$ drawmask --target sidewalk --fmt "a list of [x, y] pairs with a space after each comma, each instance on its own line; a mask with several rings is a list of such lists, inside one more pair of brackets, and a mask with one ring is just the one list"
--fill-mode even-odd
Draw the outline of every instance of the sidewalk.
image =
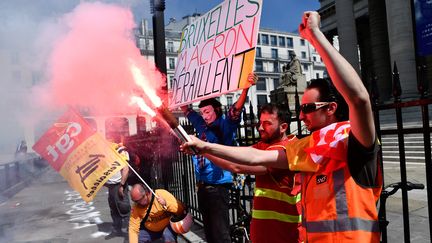
[[[76, 192], [72, 191], [70, 187], [64, 179], [56, 172], [50, 168], [46, 168], [39, 177], [35, 178], [30, 183], [22, 183], [20, 188], [14, 188], [16, 193], [9, 198], [4, 198], [0, 204], [0, 243], [9, 243], [13, 242], [20, 243], [40, 242], [88, 243], [127, 243], [126, 237], [104, 238], [109, 234], [112, 222], [107, 201], [107, 192], [106, 188], [101, 188], [93, 202], [86, 204]], [[194, 223], [190, 231], [183, 236], [178, 236], [178, 241], [182, 243], [194, 242], [193, 243], [205, 242], [204, 232], [202, 226], [198, 223]]]
[[178, 242], [181, 243], [185, 242], [192, 243], [199, 243], [206, 242], [205, 240], [205, 236], [203, 227], [199, 223], [195, 222], [192, 226], [190, 231], [180, 237], [179, 238]]

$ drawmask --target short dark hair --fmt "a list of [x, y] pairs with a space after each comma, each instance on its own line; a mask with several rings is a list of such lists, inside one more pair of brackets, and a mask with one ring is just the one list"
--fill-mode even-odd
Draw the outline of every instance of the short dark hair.
[[222, 106], [220, 102], [217, 99], [213, 98], [208, 98], [210, 99], [203, 100], [199, 103], [198, 107], [200, 108], [211, 105], [215, 111], [218, 118], [219, 117], [222, 115]]
[[278, 117], [279, 122], [284, 123], [290, 124], [291, 120], [291, 116], [292, 114], [289, 109], [287, 105], [272, 103], [268, 103], [261, 106], [260, 107], [258, 114], [259, 119], [262, 113], [271, 113], [269, 114], [276, 113], [277, 115], [277, 119]]
[[348, 106], [345, 100], [332, 83], [330, 79], [325, 79], [319, 78], [321, 79], [312, 79], [306, 89], [311, 89], [316, 88], [319, 92], [319, 100], [317, 101], [324, 102], [336, 102], [338, 105], [337, 109], [335, 113], [335, 116], [338, 121], [344, 121], [349, 119], [349, 111]]

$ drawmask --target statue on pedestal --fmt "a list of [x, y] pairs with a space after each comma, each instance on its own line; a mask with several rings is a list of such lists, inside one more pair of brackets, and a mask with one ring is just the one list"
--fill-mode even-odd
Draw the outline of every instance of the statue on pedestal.
[[293, 51], [290, 54], [290, 62], [286, 65], [283, 66], [283, 72], [281, 75], [281, 82], [278, 88], [281, 88], [291, 86], [296, 86], [298, 81], [302, 75], [302, 71], [300, 62]]

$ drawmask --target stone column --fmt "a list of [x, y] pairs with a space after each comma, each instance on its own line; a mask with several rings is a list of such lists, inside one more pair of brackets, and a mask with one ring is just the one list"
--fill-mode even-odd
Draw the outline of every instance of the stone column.
[[369, 14], [370, 45], [370, 49], [372, 60], [372, 71], [370, 75], [375, 75], [377, 78], [380, 97], [380, 101], [386, 101], [391, 98], [392, 90], [392, 82], [391, 69], [392, 67], [390, 59], [387, 25], [386, 9], [385, 0], [368, 0]]
[[402, 90], [402, 94], [401, 98], [407, 98], [418, 97], [416, 72], [414, 40], [413, 33], [410, 1], [402, 0], [386, 0], [386, 5], [388, 29], [391, 63], [396, 62], [399, 72]]
[[354, 68], [360, 75], [359, 60], [358, 50], [357, 43], [357, 31], [356, 26], [353, 9], [353, 0], [335, 0], [336, 16], [337, 20], [337, 26], [339, 38], [340, 47], [339, 51], [347, 60]]

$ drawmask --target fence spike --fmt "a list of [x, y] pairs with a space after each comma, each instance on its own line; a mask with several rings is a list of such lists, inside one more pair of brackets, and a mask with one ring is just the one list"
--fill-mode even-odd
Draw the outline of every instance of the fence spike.
[[417, 87], [418, 91], [421, 96], [421, 98], [425, 98], [423, 97], [427, 96], [429, 87], [426, 76], [427, 72], [427, 66], [422, 63], [418, 66], [417, 67], [418, 78]]
[[397, 62], [394, 62], [393, 73], [392, 72], [393, 86], [393, 96], [396, 102], [399, 101], [400, 101], [400, 97], [402, 93], [400, 82], [399, 74], [398, 69], [396, 63]]
[[374, 104], [378, 104], [380, 96], [378, 87], [377, 82], [378, 84], [378, 77], [374, 74], [376, 73], [372, 73], [371, 82], [370, 80], [371, 91], [371, 95], [372, 101]]
[[295, 88], [295, 97], [294, 95], [295, 103], [295, 110], [296, 112], [299, 111], [300, 106], [299, 97], [297, 86]]
[[253, 123], [255, 118], [254, 115], [253, 106], [251, 101], [249, 104], [249, 111], [250, 117], [249, 117], [251, 124]]

